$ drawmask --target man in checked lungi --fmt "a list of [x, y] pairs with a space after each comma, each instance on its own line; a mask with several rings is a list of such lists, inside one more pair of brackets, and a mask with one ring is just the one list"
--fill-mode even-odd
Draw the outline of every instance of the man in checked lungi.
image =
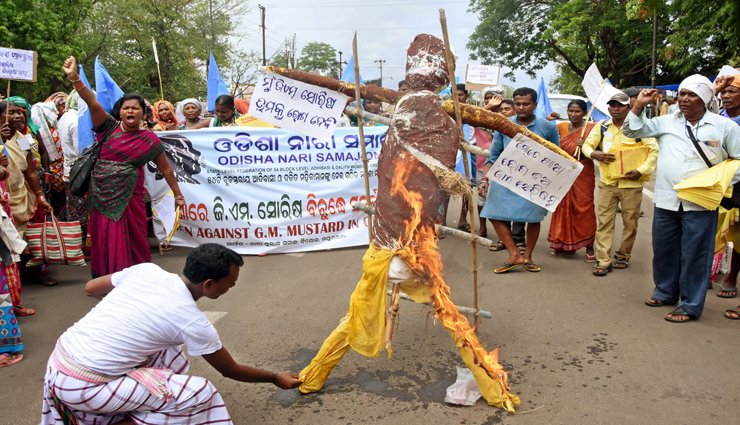
[[233, 424], [222, 399], [213, 385], [205, 378], [186, 375], [189, 364], [180, 347], [183, 343], [191, 356], [201, 356], [225, 377], [244, 382], [269, 382], [283, 389], [296, 388], [301, 382], [297, 375], [290, 373], [272, 373], [236, 363], [221, 342], [216, 330], [196, 304], [201, 297], [216, 299], [236, 284], [243, 259], [232, 250], [216, 244], [204, 244], [194, 249], [187, 258], [182, 277], [165, 271], [151, 263], [141, 264], [88, 282], [85, 288], [89, 295], [102, 301], [60, 337], [47, 365], [41, 425], [82, 424], [184, 424]]

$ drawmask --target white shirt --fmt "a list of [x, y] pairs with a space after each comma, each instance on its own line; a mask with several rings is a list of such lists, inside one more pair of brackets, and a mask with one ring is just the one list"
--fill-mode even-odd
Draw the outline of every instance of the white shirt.
[[112, 282], [115, 287], [105, 298], [84, 317], [65, 332], [60, 339], [64, 350], [78, 363], [100, 373], [116, 376], [120, 376], [145, 362], [147, 357], [165, 349], [185, 344], [191, 356], [211, 354], [223, 347], [214, 327], [199, 309], [182, 279], [177, 275], [165, 271], [150, 262], [134, 266], [112, 275]]
[[72, 165], [78, 156], [78, 118], [77, 111], [71, 110], [64, 113], [58, 122], [57, 129], [58, 130], [64, 158], [64, 181], [69, 181], [69, 173]]
[[[695, 126], [690, 124], [680, 112], [647, 119], [630, 112], [622, 129], [625, 136], [632, 138], [656, 137], [660, 139], [654, 197], [654, 203], [659, 208], [677, 212], [681, 206], [684, 211], [706, 211], [706, 209], [694, 203], [679, 198], [675, 185], [706, 170], [707, 166], [696, 150], [688, 135], [687, 125], [691, 128], [694, 135], [701, 142], [713, 141], [718, 147], [704, 146], [716, 156], [711, 164], [716, 164], [725, 160], [729, 157], [740, 158], [740, 127], [731, 120], [707, 111]], [[740, 170], [732, 179], [732, 185], [740, 181]]]

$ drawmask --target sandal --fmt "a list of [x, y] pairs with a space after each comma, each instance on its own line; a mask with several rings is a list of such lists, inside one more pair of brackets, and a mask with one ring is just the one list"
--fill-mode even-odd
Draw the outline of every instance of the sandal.
[[173, 248], [170, 244], [166, 243], [162, 243], [160, 244], [160, 248], [163, 252], [167, 252], [173, 250]]
[[541, 271], [541, 268], [535, 263], [531, 261], [527, 261], [529, 262], [525, 262], [523, 265], [525, 269], [526, 270], [530, 272], [537, 272]]
[[556, 250], [558, 249], [551, 251], [551, 255], [554, 256], [566, 256], [573, 255], [577, 252], [573, 251]]
[[496, 244], [491, 245], [489, 248], [490, 251], [495, 252], [501, 251], [506, 249], [506, 248], [502, 241], [499, 240]]
[[653, 297], [650, 297], [649, 299], [645, 301], [645, 304], [652, 307], [658, 307], [674, 305], [677, 303], [671, 303], [660, 300]]
[[[689, 314], [684, 310], [680, 308], [676, 308], [675, 310], [668, 314], [665, 318], [665, 320], [676, 323], [682, 323], [694, 320], [696, 320], [698, 317]], [[685, 319], [678, 319], [678, 317], [685, 317]]]
[[717, 292], [716, 296], [722, 298], [735, 298], [737, 295], [737, 287], [735, 287], [727, 288], [722, 285], [720, 290]]
[[23, 355], [21, 354], [11, 354], [5, 353], [1, 355], [0, 356], [0, 368], [10, 366], [18, 363], [23, 359]]
[[593, 275], [601, 277], [606, 275], [613, 270], [613, 266], [611, 263], [607, 266], [600, 266], [597, 262], [593, 269]]
[[463, 231], [467, 233], [470, 233], [471, 231], [471, 226], [469, 223], [465, 223], [463, 224], [458, 226], [457, 229]]
[[740, 306], [738, 306], [736, 310], [729, 309], [725, 311], [724, 316], [729, 319], [732, 320], [740, 320], [740, 311]]
[[22, 307], [19, 307], [14, 309], [15, 315], [19, 317], [20, 316], [30, 316], [36, 314], [35, 310]]
[[586, 254], [585, 259], [584, 261], [587, 263], [595, 263], [597, 260], [595, 255]]
[[56, 286], [58, 285], [58, 281], [54, 279], [49, 277], [45, 277], [41, 282], [42, 285], [44, 286], [51, 287]]
[[526, 251], [526, 245], [517, 245], [518, 250], [521, 255], [523, 255]]
[[502, 274], [508, 272], [517, 267], [521, 265], [522, 264], [504, 263], [493, 271], [497, 274]]
[[616, 254], [614, 257], [614, 261], [613, 268], [616, 269], [624, 269], [628, 268], [629, 258], [623, 257], [618, 257]]

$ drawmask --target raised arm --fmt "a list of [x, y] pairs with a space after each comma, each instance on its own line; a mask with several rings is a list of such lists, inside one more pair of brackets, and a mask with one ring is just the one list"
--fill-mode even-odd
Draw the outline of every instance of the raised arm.
[[283, 389], [289, 389], [298, 387], [302, 382], [298, 375], [286, 372], [273, 373], [237, 363], [224, 346], [214, 353], [201, 356], [225, 377], [238, 381], [245, 382], [264, 382], [271, 383]]
[[657, 97], [657, 89], [643, 89], [638, 96], [637, 100], [633, 104], [622, 128], [622, 131], [625, 136], [632, 138], [660, 137], [662, 134], [660, 127], [660, 116], [653, 119], [647, 119], [641, 115], [646, 104], [652, 103]]
[[81, 98], [85, 101], [89, 108], [94, 127], [98, 127], [104, 123], [108, 117], [108, 113], [103, 108], [97, 100], [94, 94], [81, 81], [81, 79], [77, 72], [77, 66], [76, 59], [71, 55], [64, 63], [63, 68], [70, 82], [72, 82], [74, 88], [78, 93]]

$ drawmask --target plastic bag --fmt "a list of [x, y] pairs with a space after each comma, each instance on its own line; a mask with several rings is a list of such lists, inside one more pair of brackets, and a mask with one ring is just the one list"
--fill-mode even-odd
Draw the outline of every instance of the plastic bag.
[[445, 400], [446, 403], [470, 406], [474, 405], [481, 396], [480, 390], [473, 374], [468, 368], [457, 367], [457, 371], [458, 373], [456, 382], [447, 388]]

